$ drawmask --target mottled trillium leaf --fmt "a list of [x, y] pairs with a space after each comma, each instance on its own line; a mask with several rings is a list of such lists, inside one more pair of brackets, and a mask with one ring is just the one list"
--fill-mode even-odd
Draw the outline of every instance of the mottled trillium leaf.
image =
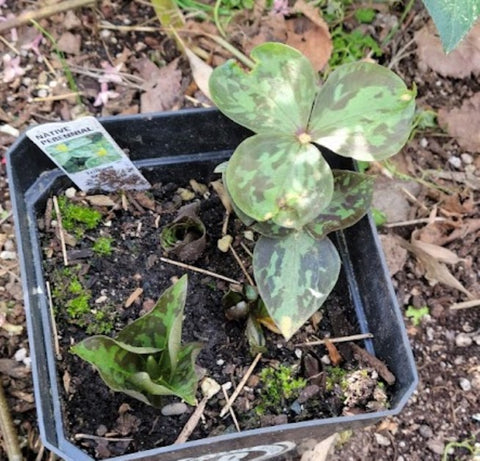
[[295, 49], [279, 43], [265, 43], [254, 48], [251, 53], [251, 58], [257, 63], [251, 71], [245, 71], [233, 60], [228, 61], [223, 65], [216, 68], [211, 75], [209, 83], [211, 96], [220, 111], [236, 122], [248, 128], [257, 133], [288, 133], [295, 134], [304, 131], [308, 121], [312, 105], [318, 86], [316, 74], [308, 59]]
[[408, 140], [415, 108], [415, 90], [408, 90], [402, 79], [388, 69], [374, 63], [358, 62], [342, 65], [332, 72], [317, 95], [309, 124], [308, 131], [315, 143], [324, 146], [340, 155], [366, 161], [382, 160], [391, 156], [398, 152]]
[[229, 161], [225, 175], [228, 191], [233, 201], [240, 210], [253, 219], [261, 222], [270, 220], [279, 226], [298, 229], [315, 218], [330, 201], [333, 191], [333, 178], [330, 168], [318, 149], [311, 144], [302, 144], [296, 141], [294, 136], [280, 135], [275, 137], [259, 134], [246, 139], [237, 148]]
[[294, 230], [280, 226], [276, 224], [271, 220], [260, 222], [256, 221], [241, 210], [234, 202], [228, 192], [228, 187], [225, 172], [222, 177], [223, 182], [233, 210], [238, 218], [247, 226], [252, 228], [255, 231], [259, 233], [268, 237], [274, 237], [279, 238], [285, 236]]
[[201, 345], [194, 343], [181, 345], [181, 333], [187, 286], [187, 276], [183, 276], [178, 282], [163, 293], [152, 311], [127, 326], [118, 334], [116, 339], [101, 335], [90, 337], [72, 347], [72, 351], [96, 367], [104, 381], [112, 390], [123, 392], [146, 403], [156, 406], [161, 405], [160, 395], [175, 395], [194, 405], [198, 377], [195, 370], [194, 362]]
[[310, 233], [315, 239], [322, 239], [330, 232], [349, 227], [354, 224], [366, 214], [370, 206], [373, 192], [374, 177], [372, 176], [345, 170], [333, 170], [334, 180], [334, 190], [331, 202], [314, 220], [305, 227], [306, 231]]
[[296, 232], [283, 239], [273, 239], [261, 236], [254, 249], [253, 263], [258, 289], [261, 297], [265, 304], [269, 314], [287, 340], [319, 309], [335, 285], [340, 271], [340, 260], [337, 250], [328, 238], [318, 241], [305, 232]]
[[432, 17], [438, 30], [442, 43], [446, 53], [451, 52], [465, 36], [475, 23], [480, 14], [480, 4], [479, 0], [464, 0], [460, 1], [450, 0], [424, 0], [425, 6]]

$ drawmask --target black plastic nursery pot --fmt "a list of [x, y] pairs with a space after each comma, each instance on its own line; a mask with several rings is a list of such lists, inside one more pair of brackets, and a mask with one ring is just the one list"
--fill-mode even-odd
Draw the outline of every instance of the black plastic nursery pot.
[[[384, 362], [396, 378], [390, 397], [389, 410], [288, 424], [223, 435], [111, 458], [117, 460], [201, 461], [214, 460], [254, 460], [281, 459], [284, 454], [295, 454], [298, 446], [310, 439], [319, 441], [338, 431], [363, 427], [400, 412], [416, 387], [417, 374], [401, 315], [386, 267], [374, 225], [368, 216], [352, 227], [336, 234], [336, 239], [346, 276], [350, 299], [354, 307], [360, 332], [373, 334], [372, 339], [364, 340], [363, 347]], [[16, 228], [32, 363], [32, 371], [40, 432], [44, 445], [63, 459], [74, 461], [92, 460], [93, 458], [67, 438], [59, 389], [61, 381], [57, 371], [52, 330], [52, 317], [48, 303], [36, 217], [50, 195], [72, 184], [67, 178], [24, 134], [7, 153], [7, 169]], [[236, 145], [250, 133], [216, 111], [208, 109], [101, 119], [102, 124], [149, 180], [163, 180], [187, 174], [201, 179], [209, 175], [215, 166], [229, 157]], [[336, 168], [348, 168], [352, 166], [349, 160], [336, 156], [332, 161]]]

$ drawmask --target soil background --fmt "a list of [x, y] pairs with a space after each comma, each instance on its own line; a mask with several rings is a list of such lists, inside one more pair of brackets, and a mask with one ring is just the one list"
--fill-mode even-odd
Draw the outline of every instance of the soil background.
[[[327, 460], [363, 460], [372, 459], [401, 461], [432, 460], [474, 460], [475, 443], [480, 443], [480, 331], [479, 308], [451, 309], [457, 303], [480, 297], [480, 267], [478, 258], [480, 165], [479, 148], [458, 135], [458, 125], [468, 128], [466, 138], [474, 139], [480, 129], [474, 114], [477, 107], [475, 97], [480, 89], [475, 68], [469, 68], [478, 58], [474, 51], [465, 59], [450, 66], [456, 69], [432, 70], [422, 50], [426, 43], [415, 41], [415, 34], [427, 24], [429, 18], [419, 1], [407, 14], [396, 31], [383, 47], [383, 55], [377, 58], [418, 89], [418, 105], [424, 113], [438, 114], [443, 129], [436, 123], [421, 123], [403, 151], [388, 165], [374, 165], [370, 170], [378, 176], [374, 207], [384, 212], [386, 220], [380, 232], [420, 376], [418, 389], [400, 415], [353, 434], [339, 434]], [[0, 372], [25, 459], [37, 461], [55, 459], [42, 446], [39, 439], [28, 360], [29, 352], [9, 195], [3, 156], [20, 132], [31, 124], [70, 119], [89, 114], [100, 116], [201, 107], [210, 104], [193, 80], [188, 60], [181, 55], [174, 42], [161, 31], [152, 8], [147, 2], [104, 0], [93, 6], [39, 18], [36, 26], [26, 25], [2, 32], [0, 47], [3, 63], [0, 85], [0, 153], [2, 160], [0, 167]], [[257, 6], [250, 14], [239, 14], [228, 30], [232, 42], [247, 51], [255, 40], [275, 39], [277, 30], [271, 24], [260, 33], [252, 33], [252, 25], [268, 16]], [[364, 26], [380, 42], [402, 16], [408, 1], [379, 7], [376, 24]], [[17, 16], [26, 9], [38, 9], [49, 2], [11, 1], [0, 1], [0, 15], [5, 21]], [[210, 63], [214, 66], [230, 56], [215, 43], [187, 32], [191, 44], [203, 47]], [[475, 110], [455, 127], [445, 121], [445, 116], [469, 103]], [[434, 244], [452, 252], [445, 255], [436, 248], [428, 253], [426, 244]], [[426, 307], [428, 312], [416, 321], [412, 315]], [[314, 48], [316, 38], [299, 31]], [[203, 24], [206, 31], [215, 31], [213, 24]], [[345, 27], [351, 27], [351, 15], [345, 19]], [[239, 37], [245, 36], [252, 40], [243, 43]]]

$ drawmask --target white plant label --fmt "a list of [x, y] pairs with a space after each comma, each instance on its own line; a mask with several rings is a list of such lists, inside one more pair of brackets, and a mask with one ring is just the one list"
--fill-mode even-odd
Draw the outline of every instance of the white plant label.
[[70, 122], [62, 122], [45, 124], [29, 129], [26, 134], [57, 166], [61, 168], [82, 191], [97, 190], [109, 191], [134, 189], [139, 190], [151, 188], [149, 183], [95, 117], [86, 117]]

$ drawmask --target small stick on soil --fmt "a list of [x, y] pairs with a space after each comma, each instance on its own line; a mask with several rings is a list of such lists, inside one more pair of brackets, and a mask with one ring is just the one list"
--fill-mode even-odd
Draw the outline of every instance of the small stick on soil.
[[23, 457], [19, 445], [18, 436], [13, 423], [1, 380], [0, 381], [0, 432], [2, 435], [4, 447], [9, 461], [22, 461]]
[[191, 434], [198, 424], [202, 416], [206, 406], [207, 401], [209, 400], [209, 396], [204, 396], [187, 422], [179, 435], [173, 444], [178, 444], [186, 442]]
[[64, 234], [64, 232], [62, 222], [62, 218], [61, 216], [57, 198], [58, 197], [54, 196], [53, 199], [54, 208], [57, 216], [57, 219], [59, 235], [63, 257], [65, 267], [66, 266], [68, 266], [68, 260], [65, 241]]
[[327, 338], [323, 340], [313, 341], [303, 343], [299, 343], [295, 344], [295, 347], [303, 347], [320, 345], [324, 345], [328, 342], [333, 343], [339, 343], [369, 339], [373, 338], [373, 334], [369, 333], [361, 334], [341, 337], [333, 338]]
[[61, 100], [75, 97], [83, 95], [83, 93], [79, 92], [71, 92], [69, 93], [62, 94], [58, 95], [54, 95], [45, 97], [37, 97], [33, 98], [33, 102], [40, 102], [57, 101]]
[[241, 391], [245, 385], [248, 379], [252, 373], [255, 367], [261, 358], [263, 353], [258, 353], [257, 355], [244, 376], [232, 395], [228, 400], [226, 404], [223, 408], [220, 414], [220, 417], [224, 417], [231, 407]]
[[234, 284], [241, 285], [241, 282], [221, 275], [210, 271], [193, 266], [176, 261], [167, 258], [162, 257], [158, 258], [163, 262], [170, 264], [175, 265], [179, 267], [208, 275]]
[[94, 440], [103, 440], [115, 442], [129, 442], [133, 440], [133, 438], [124, 438], [104, 437], [86, 434], [79, 433], [74, 436], [75, 440], [87, 439]]
[[49, 304], [51, 320], [53, 335], [55, 354], [57, 359], [61, 358], [60, 348], [58, 339], [58, 335], [55, 318], [54, 313], [53, 302], [51, 293], [50, 282], [46, 280], [46, 284], [47, 294]]
[[234, 248], [230, 244], [230, 249], [236, 261], [237, 262], [248, 281], [251, 286], [255, 286], [255, 283], [251, 277], [248, 273], [243, 263]]
[[142, 295], [143, 291], [143, 289], [141, 288], [136, 288], [132, 294], [130, 295], [125, 303], [124, 307], [127, 308], [128, 308]]
[[359, 360], [364, 362], [369, 365], [377, 371], [380, 376], [384, 379], [387, 384], [392, 385], [395, 383], [396, 379], [394, 375], [390, 371], [387, 367], [384, 362], [370, 354], [365, 350], [353, 343], [349, 346], [352, 348], [354, 354]]
[[38, 20], [44, 18], [72, 9], [89, 5], [95, 2], [95, 0], [65, 0], [63, 2], [52, 4], [36, 10], [25, 11], [19, 15], [11, 19], [9, 19], [0, 23], [0, 33], [10, 29], [24, 25], [28, 23], [32, 20]]
[[457, 310], [469, 308], [474, 307], [479, 307], [480, 305], [480, 299], [475, 299], [477, 300], [472, 300], [453, 304], [450, 307], [451, 310]]
[[[234, 410], [230, 406], [229, 411], [235, 426], [238, 432], [241, 432], [240, 426], [239, 426]], [[222, 387], [222, 390], [226, 400], [228, 401], [229, 399], [229, 397], [226, 389], [223, 385]]]
[[409, 226], [420, 224], [428, 224], [432, 222], [444, 222], [448, 219], [440, 217], [436, 217], [433, 221], [429, 218], [424, 218], [412, 220], [389, 223], [383, 224], [384, 227], [392, 228], [396, 227], [400, 227]]

